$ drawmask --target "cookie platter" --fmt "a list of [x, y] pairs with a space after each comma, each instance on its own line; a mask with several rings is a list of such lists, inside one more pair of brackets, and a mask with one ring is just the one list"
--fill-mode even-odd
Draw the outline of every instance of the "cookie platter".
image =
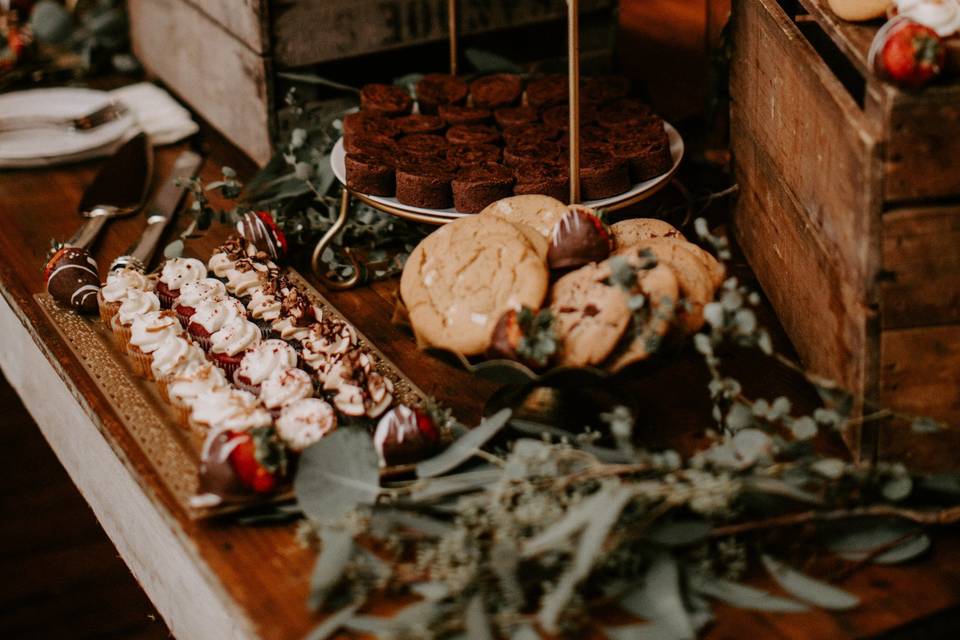
[[[685, 145], [680, 133], [669, 122], [664, 122], [664, 127], [669, 139], [670, 153], [673, 161], [670, 169], [661, 175], [632, 185], [629, 190], [611, 197], [583, 202], [585, 206], [597, 209], [613, 210], [628, 206], [653, 196], [668, 184], [678, 169], [685, 153]], [[473, 214], [460, 212], [453, 208], [441, 209], [431, 209], [404, 204], [399, 202], [396, 197], [372, 196], [355, 191], [351, 191], [352, 196], [375, 208], [412, 221], [440, 225], [455, 219]], [[331, 166], [336, 177], [345, 188], [347, 183], [345, 162], [346, 152], [342, 137], [334, 145], [330, 158]]]

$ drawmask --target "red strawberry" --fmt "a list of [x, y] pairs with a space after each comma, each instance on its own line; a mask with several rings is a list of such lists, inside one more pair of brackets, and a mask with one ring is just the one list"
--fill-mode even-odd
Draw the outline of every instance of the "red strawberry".
[[946, 53], [938, 34], [930, 28], [909, 20], [901, 19], [890, 26], [886, 34], [886, 39], [881, 45], [878, 62], [883, 73], [890, 81], [907, 88], [918, 89], [940, 75], [944, 66]]
[[419, 409], [415, 408], [416, 422], [419, 431], [430, 443], [436, 443], [440, 438], [440, 433], [432, 417], [427, 413]]
[[271, 493], [276, 487], [278, 483], [278, 475], [267, 468], [258, 456], [256, 440], [249, 432], [228, 432], [228, 438], [234, 445], [229, 455], [229, 461], [234, 472], [244, 486], [256, 493], [263, 494]]

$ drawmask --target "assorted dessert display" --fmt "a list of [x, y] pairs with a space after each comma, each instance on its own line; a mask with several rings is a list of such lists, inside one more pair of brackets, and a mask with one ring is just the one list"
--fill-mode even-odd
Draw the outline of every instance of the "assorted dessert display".
[[612, 371], [649, 358], [667, 338], [689, 336], [704, 326], [703, 310], [724, 280], [724, 268], [710, 253], [687, 241], [676, 228], [658, 219], [629, 219], [607, 226], [595, 210], [540, 195], [518, 195], [494, 202], [477, 215], [452, 221], [425, 238], [411, 253], [401, 276], [401, 296], [417, 339], [422, 345], [451, 351], [466, 356], [494, 356], [518, 360], [537, 370], [550, 366], [597, 367]]
[[[366, 85], [361, 92], [361, 111], [347, 115], [342, 123], [347, 188], [371, 196], [395, 197], [401, 204], [432, 209], [454, 209], [463, 213], [478, 213], [494, 201], [516, 194], [542, 194], [566, 201], [570, 194], [568, 82], [566, 76], [545, 76], [525, 83], [518, 75], [488, 74], [469, 83], [458, 77], [431, 73], [415, 84], [416, 101], [403, 87], [381, 84]], [[663, 122], [646, 104], [629, 96], [630, 84], [624, 77], [584, 77], [581, 88], [580, 135], [580, 178], [583, 200], [594, 200], [617, 196], [638, 184], [669, 172], [673, 165], [669, 138]]]
[[[276, 493], [286, 485], [299, 453], [345, 423], [370, 429], [384, 465], [396, 460], [410, 461], [429, 454], [441, 440], [439, 429], [426, 412], [398, 403], [394, 383], [382, 370], [378, 357], [362, 342], [351, 325], [316, 304], [266, 254], [236, 236], [217, 248], [207, 263], [193, 258], [171, 258], [150, 276], [129, 268], [114, 271], [92, 292], [100, 313], [122, 351], [128, 355], [135, 375], [156, 383], [159, 396], [168, 403], [177, 422], [201, 449], [200, 490], [193, 503], [197, 507], [210, 507]], [[62, 274], [75, 269], [65, 260]]]

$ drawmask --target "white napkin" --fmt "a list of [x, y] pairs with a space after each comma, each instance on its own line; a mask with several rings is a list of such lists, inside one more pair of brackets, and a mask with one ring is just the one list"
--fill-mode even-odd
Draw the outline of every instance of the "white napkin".
[[[78, 153], [40, 156], [33, 158], [0, 158], [0, 168], [33, 168], [54, 166], [112, 155], [128, 140], [141, 131], [145, 131], [154, 147], [177, 142], [197, 132], [199, 128], [192, 118], [189, 111], [183, 107], [167, 92], [155, 85], [144, 82], [116, 89], [108, 94], [113, 98], [120, 100], [127, 106], [134, 117], [130, 127], [117, 137], [101, 146]], [[65, 130], [63, 135], [73, 135]]]

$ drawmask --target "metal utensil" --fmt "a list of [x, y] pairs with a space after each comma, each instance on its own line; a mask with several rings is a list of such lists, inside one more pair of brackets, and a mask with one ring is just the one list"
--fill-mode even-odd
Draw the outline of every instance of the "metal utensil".
[[114, 260], [110, 267], [110, 271], [126, 267], [134, 268], [142, 272], [147, 270], [167, 226], [175, 215], [181, 199], [186, 191], [186, 187], [180, 185], [196, 175], [202, 163], [202, 157], [190, 151], [183, 151], [177, 158], [172, 171], [149, 204], [144, 208], [148, 223], [138, 242], [123, 255]]
[[129, 113], [128, 107], [120, 102], [112, 101], [82, 116], [71, 118], [40, 116], [23, 116], [6, 119], [0, 119], [0, 132], [34, 129], [53, 128], [77, 131], [88, 131], [118, 119]]
[[140, 209], [147, 196], [152, 170], [152, 152], [146, 134], [140, 133], [122, 146], [99, 171], [93, 182], [85, 191], [79, 206], [80, 215], [90, 219], [63, 245], [89, 250], [107, 221], [112, 218], [131, 214]]

